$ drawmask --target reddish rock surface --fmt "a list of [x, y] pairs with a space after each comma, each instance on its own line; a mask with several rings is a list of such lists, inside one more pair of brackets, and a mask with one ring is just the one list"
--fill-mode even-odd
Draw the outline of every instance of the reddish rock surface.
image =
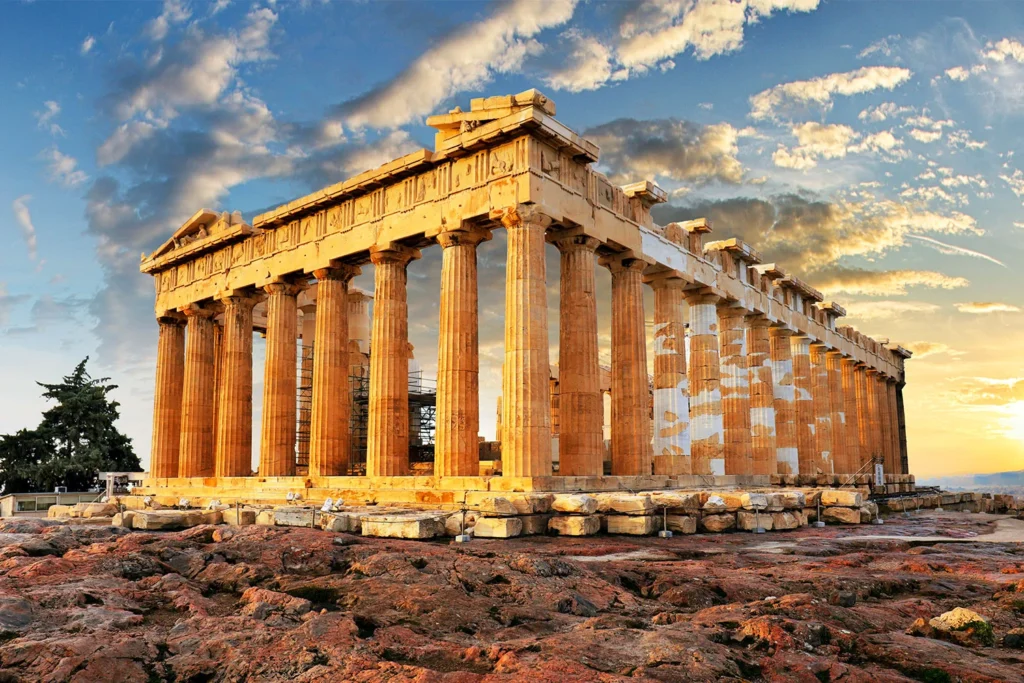
[[[519, 681], [544, 682], [634, 680], [667, 681], [1024, 681], [1024, 652], [1012, 632], [1024, 620], [1024, 546], [1018, 543], [961, 543], [930, 540], [935, 534], [968, 539], [991, 531], [995, 516], [950, 513], [925, 513], [875, 526], [802, 530], [758, 536], [747, 533], [658, 538], [631, 537], [478, 539], [467, 545], [362, 538], [298, 528], [241, 527], [226, 535], [204, 526], [181, 532], [131, 532], [113, 528], [64, 526], [37, 520], [0, 520], [0, 681]], [[990, 620], [995, 645], [982, 645], [972, 638], [939, 639], [912, 625], [963, 606]], [[893, 540], [857, 540], [880, 533], [900, 537]]]

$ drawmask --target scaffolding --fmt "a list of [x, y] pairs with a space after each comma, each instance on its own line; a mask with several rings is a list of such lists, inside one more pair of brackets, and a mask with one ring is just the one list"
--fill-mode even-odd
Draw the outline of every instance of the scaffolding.
[[297, 474], [303, 474], [308, 473], [310, 433], [310, 422], [312, 398], [314, 346], [304, 343], [300, 345], [299, 354], [300, 358], [297, 385], [297, 418], [296, 441], [296, 462]]
[[[436, 423], [436, 380], [423, 377], [422, 371], [409, 373], [409, 463], [432, 463], [434, 458]], [[350, 422], [351, 444], [349, 475], [365, 476], [368, 438], [369, 377], [354, 375], [350, 377], [352, 389], [352, 406]]]

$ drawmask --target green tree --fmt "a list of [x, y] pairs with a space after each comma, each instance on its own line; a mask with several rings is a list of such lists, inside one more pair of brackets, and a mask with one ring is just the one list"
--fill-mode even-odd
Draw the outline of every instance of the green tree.
[[119, 416], [119, 404], [108, 396], [118, 386], [109, 384], [109, 378], [93, 379], [86, 370], [87, 357], [59, 384], [38, 383], [44, 390], [42, 396], [57, 403], [45, 412], [39, 426], [33, 430], [22, 430], [12, 435], [0, 436], [0, 483], [5, 493], [52, 490], [57, 486], [67, 486], [70, 491], [88, 489], [98, 484], [98, 471], [137, 471], [142, 467], [128, 437], [118, 431], [114, 423]]

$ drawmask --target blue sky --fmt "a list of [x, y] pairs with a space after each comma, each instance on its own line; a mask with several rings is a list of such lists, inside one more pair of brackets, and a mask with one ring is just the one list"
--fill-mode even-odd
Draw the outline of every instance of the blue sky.
[[[0, 341], [0, 433], [35, 424], [43, 406], [33, 381], [55, 379], [89, 353], [97, 375], [109, 375], [122, 386], [123, 426], [144, 458], [148, 455], [154, 334], [151, 282], [137, 271], [139, 253], [153, 249], [198, 208], [241, 210], [245, 217], [433, 142], [424, 118], [477, 97], [539, 88], [557, 102], [558, 119], [601, 145], [600, 169], [622, 183], [650, 177], [671, 193], [671, 204], [657, 208], [659, 223], [704, 214], [714, 219], [717, 238], [738, 235], [847, 306], [851, 325], [914, 349], [907, 389], [912, 468], [923, 475], [1024, 468], [1024, 370], [1021, 251], [1024, 234], [1024, 158], [1019, 131], [1024, 120], [1024, 10], [1018, 2], [971, 3], [659, 0], [627, 2], [519, 1], [505, 2], [39, 2], [0, 4]], [[482, 282], [482, 417], [484, 433], [493, 428], [500, 323], [500, 236], [480, 253], [495, 264], [493, 282]], [[436, 301], [425, 295], [411, 336], [427, 372], [436, 360]], [[411, 269], [428, 293], [436, 280], [433, 255]], [[373, 287], [369, 268], [359, 284]]]

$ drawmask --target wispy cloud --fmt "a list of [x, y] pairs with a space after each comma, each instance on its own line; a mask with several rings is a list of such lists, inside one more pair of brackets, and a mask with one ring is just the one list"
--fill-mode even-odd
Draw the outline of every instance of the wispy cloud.
[[879, 89], [891, 90], [904, 83], [911, 77], [912, 72], [907, 68], [884, 66], [870, 66], [848, 72], [831, 74], [807, 80], [784, 83], [758, 93], [750, 98], [751, 109], [750, 116], [756, 120], [778, 118], [793, 109], [815, 107], [823, 111], [831, 110], [835, 95], [848, 96], [870, 92]]
[[96, 43], [95, 37], [89, 34], [83, 41], [80, 47], [80, 53], [84, 55], [88, 54], [94, 47]]
[[59, 104], [55, 101], [51, 100], [44, 102], [44, 110], [35, 113], [38, 127], [48, 131], [51, 135], [58, 136], [63, 136], [64, 132], [60, 125], [54, 120], [61, 111]]
[[67, 187], [76, 187], [88, 180], [88, 176], [83, 170], [79, 169], [77, 160], [71, 156], [63, 153], [55, 146], [43, 152], [43, 157], [47, 160], [50, 179]]
[[965, 302], [954, 304], [958, 311], [965, 313], [978, 314], [1001, 313], [1014, 313], [1022, 311], [1019, 306], [998, 302]]
[[911, 315], [937, 312], [939, 306], [931, 303], [915, 301], [880, 300], [882, 301], [873, 301], [851, 302], [845, 306], [849, 317], [861, 320], [874, 320], [902, 318]]
[[28, 204], [31, 199], [31, 195], [23, 195], [12, 201], [12, 208], [24, 241], [28, 250], [29, 258], [34, 262], [37, 258], [37, 238], [35, 226], [34, 226]]
[[1005, 268], [1006, 264], [992, 257], [977, 251], [945, 243], [925, 236], [909, 234], [908, 238], [920, 241], [935, 249], [941, 253], [948, 255], [962, 255], [989, 261]]

